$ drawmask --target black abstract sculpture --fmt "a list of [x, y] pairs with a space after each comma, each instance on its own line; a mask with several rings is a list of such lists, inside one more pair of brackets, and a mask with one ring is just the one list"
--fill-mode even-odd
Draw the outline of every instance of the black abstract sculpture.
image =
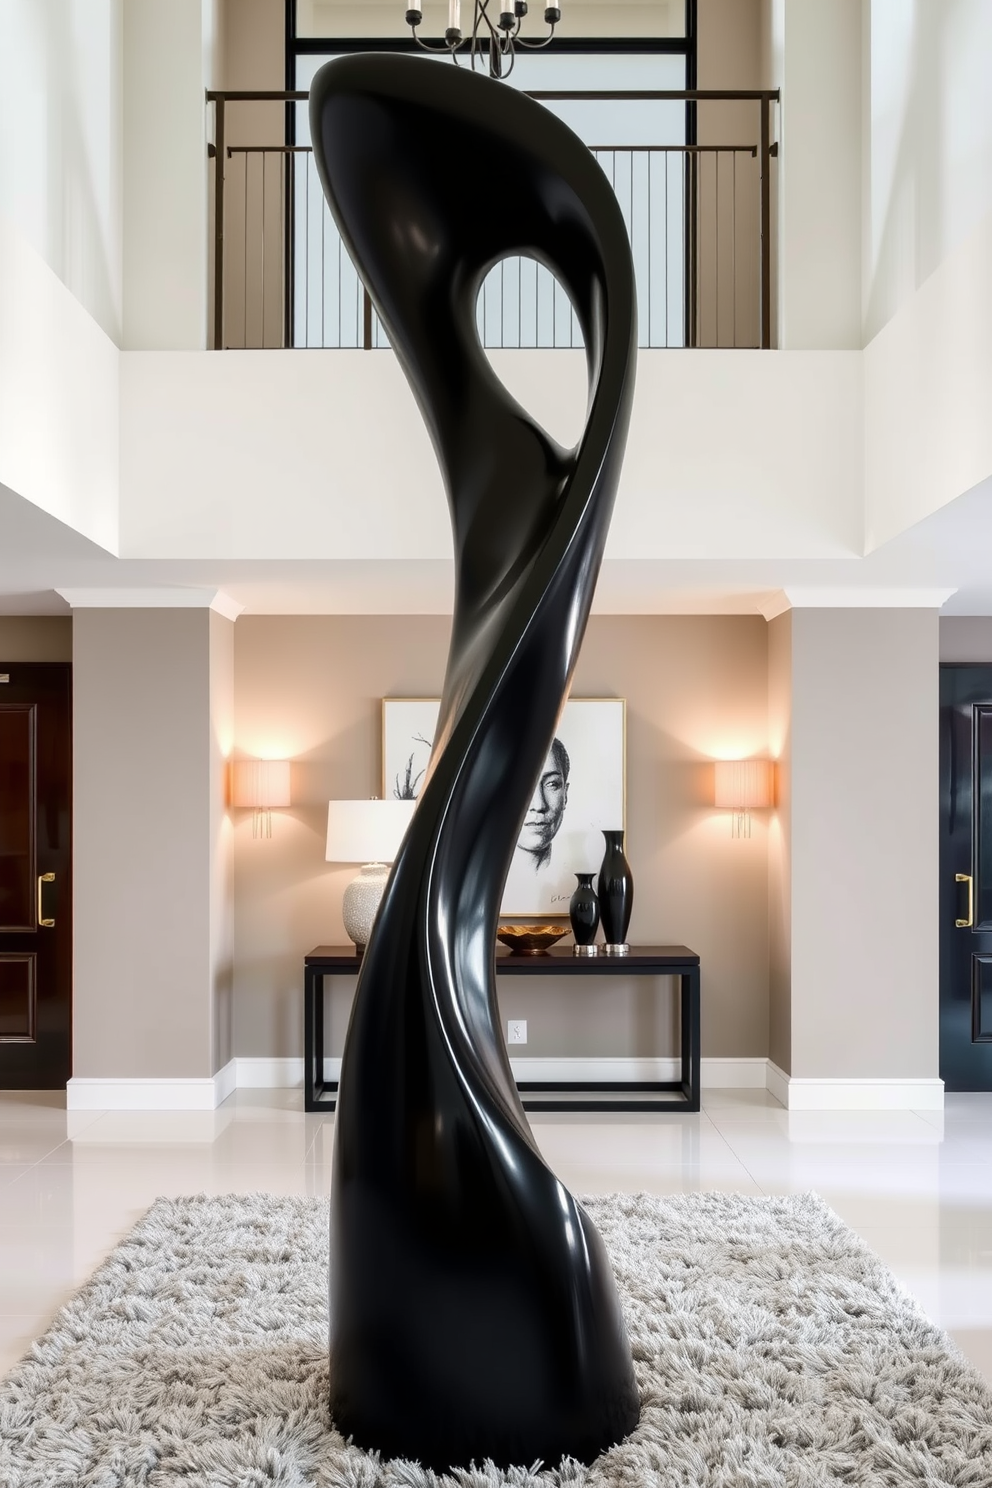
[[[433, 756], [412, 823], [392, 872], [361, 970], [340, 1077], [331, 1219], [331, 1407], [335, 1424], [360, 1445], [443, 1469], [490, 1457], [499, 1465], [592, 1458], [630, 1432], [640, 1413], [629, 1348], [608, 1259], [592, 1222], [541, 1158], [521, 1106], [501, 1036], [495, 991], [494, 948], [501, 892], [534, 785], [546, 758], [583, 636], [608, 528], [628, 424], [635, 353], [635, 301], [630, 251], [618, 203], [593, 156], [567, 128], [537, 104], [483, 77], [413, 59], [379, 54], [336, 59], [318, 72], [310, 94], [311, 131], [325, 195], [422, 410], [446, 483], [454, 533], [456, 588], [451, 644]], [[585, 432], [574, 451], [560, 448], [507, 394], [480, 347], [475, 320], [479, 287], [495, 262], [519, 253], [547, 264], [567, 290], [583, 330], [591, 388]]]

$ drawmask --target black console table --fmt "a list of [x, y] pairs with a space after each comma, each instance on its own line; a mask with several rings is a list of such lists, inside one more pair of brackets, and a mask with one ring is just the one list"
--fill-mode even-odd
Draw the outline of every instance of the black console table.
[[[629, 954], [621, 957], [576, 957], [568, 945], [535, 956], [496, 951], [496, 967], [498, 975], [559, 976], [677, 976], [681, 985], [681, 1079], [670, 1082], [518, 1082], [525, 1108], [532, 1110], [664, 1110], [699, 1111], [700, 1103], [700, 957], [684, 946], [632, 946]], [[324, 1017], [323, 976], [358, 972], [362, 961], [352, 947], [320, 946], [305, 956], [305, 989], [304, 1072], [305, 1108], [308, 1112], [334, 1110], [338, 1082], [324, 1080]]]

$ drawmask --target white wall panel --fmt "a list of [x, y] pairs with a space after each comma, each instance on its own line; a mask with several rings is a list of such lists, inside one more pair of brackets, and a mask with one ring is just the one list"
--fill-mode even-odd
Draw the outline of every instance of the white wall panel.
[[118, 349], [21, 232], [0, 219], [0, 483], [111, 552], [117, 552], [119, 456]]
[[[135, 558], [280, 558], [443, 559], [450, 556], [450, 530], [439, 474], [419, 412], [395, 360], [388, 352], [125, 353], [122, 359], [122, 553]], [[607, 552], [610, 558], [737, 557], [846, 558], [862, 550], [863, 445], [860, 354], [726, 352], [642, 352], [626, 463]], [[513, 392], [557, 435], [580, 427], [586, 389], [583, 355], [563, 352], [493, 352], [493, 364]]]

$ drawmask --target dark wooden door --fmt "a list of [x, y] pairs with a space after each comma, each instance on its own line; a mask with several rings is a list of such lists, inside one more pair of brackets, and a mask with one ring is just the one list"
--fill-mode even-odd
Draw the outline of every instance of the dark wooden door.
[[55, 1089], [64, 1087], [71, 1072], [71, 672], [68, 664], [0, 664], [0, 1089]]
[[992, 1090], [992, 665], [943, 665], [941, 669], [940, 764], [940, 1073], [948, 1091]]

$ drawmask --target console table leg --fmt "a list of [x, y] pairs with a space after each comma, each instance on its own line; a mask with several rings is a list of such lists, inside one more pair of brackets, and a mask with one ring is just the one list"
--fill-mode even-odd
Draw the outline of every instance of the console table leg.
[[683, 1084], [689, 1110], [698, 1111], [700, 1107], [700, 975], [697, 967], [681, 975], [681, 1055]]
[[309, 1112], [319, 1109], [316, 1098], [319, 1083], [318, 1062], [322, 1056], [322, 1006], [320, 1010], [320, 1038], [317, 1027], [318, 996], [322, 1005], [323, 977], [308, 966], [305, 970], [305, 988], [304, 999], [305, 1017], [304, 1040], [304, 1109]]

